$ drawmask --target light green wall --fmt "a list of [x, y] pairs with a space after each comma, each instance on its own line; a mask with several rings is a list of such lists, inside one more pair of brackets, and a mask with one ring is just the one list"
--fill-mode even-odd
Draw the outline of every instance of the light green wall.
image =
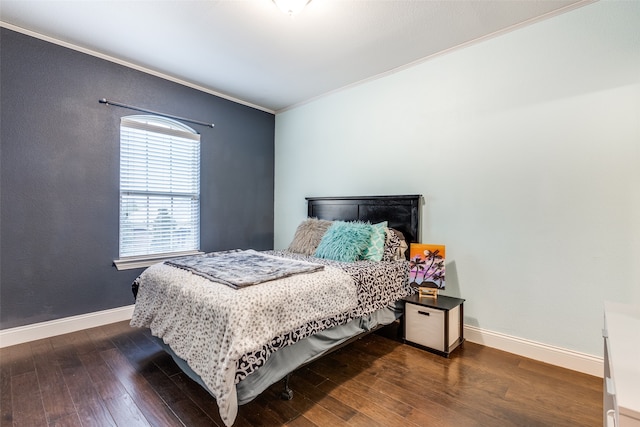
[[306, 213], [305, 196], [423, 194], [426, 202], [422, 210], [422, 241], [447, 244], [447, 294], [466, 298], [465, 323], [488, 330], [600, 356], [603, 300], [640, 303], [640, 26], [640, 1], [601, 1], [512, 32], [430, 60], [400, 72], [337, 93], [276, 115], [275, 248], [286, 247]]

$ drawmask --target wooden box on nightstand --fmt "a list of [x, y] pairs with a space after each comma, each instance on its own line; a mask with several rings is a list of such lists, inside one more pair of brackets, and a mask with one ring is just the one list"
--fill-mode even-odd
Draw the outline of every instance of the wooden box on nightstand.
[[405, 298], [404, 335], [405, 342], [416, 345], [427, 350], [448, 358], [450, 353], [464, 341], [463, 330], [463, 305], [465, 300], [441, 295], [436, 298], [424, 297], [420, 298], [417, 293]]

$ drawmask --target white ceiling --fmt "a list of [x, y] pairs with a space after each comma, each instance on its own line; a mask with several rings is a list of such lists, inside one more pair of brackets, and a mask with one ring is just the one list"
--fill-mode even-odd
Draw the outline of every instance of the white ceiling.
[[591, 2], [585, 0], [313, 0], [302, 13], [292, 18], [284, 14], [269, 0], [199, 0], [0, 0], [0, 20], [3, 26], [30, 34], [160, 75], [268, 111], [277, 112], [351, 85], [394, 71], [436, 55], [572, 9]]

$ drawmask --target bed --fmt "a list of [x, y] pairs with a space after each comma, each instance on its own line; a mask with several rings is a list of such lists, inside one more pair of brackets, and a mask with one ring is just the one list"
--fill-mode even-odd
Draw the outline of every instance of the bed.
[[[326, 354], [399, 319], [403, 313], [402, 298], [413, 292], [408, 282], [407, 244], [417, 241], [419, 233], [419, 206], [421, 195], [403, 196], [343, 197], [307, 197], [308, 217], [300, 224], [288, 249], [277, 251], [228, 251], [169, 261], [150, 267], [137, 278], [133, 285], [136, 303], [130, 326], [148, 328], [181, 369], [216, 398], [222, 420], [230, 427], [237, 416], [238, 406], [249, 402], [274, 383], [285, 379], [284, 398], [292, 397], [286, 381], [290, 373]], [[235, 272], [233, 265], [250, 266], [251, 273]], [[260, 276], [263, 272], [269, 275], [275, 271], [279, 274], [275, 279]], [[200, 266], [204, 262], [213, 264], [207, 267]]]

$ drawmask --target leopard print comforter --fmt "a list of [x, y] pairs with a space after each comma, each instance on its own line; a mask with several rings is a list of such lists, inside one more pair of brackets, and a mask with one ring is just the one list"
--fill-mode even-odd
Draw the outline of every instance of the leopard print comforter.
[[163, 264], [157, 264], [148, 268], [136, 281], [139, 286], [131, 326], [150, 328], [153, 335], [160, 338], [200, 376], [217, 401], [222, 419], [228, 425], [232, 425], [237, 413], [237, 398], [235, 384], [263, 365], [272, 353], [324, 329], [339, 325], [389, 305], [411, 292], [408, 282], [408, 261], [386, 262], [361, 261], [354, 263], [344, 263], [305, 256], [284, 251], [265, 251], [266, 254], [323, 264], [325, 268], [316, 272], [288, 277], [241, 289], [233, 289], [182, 269]]

